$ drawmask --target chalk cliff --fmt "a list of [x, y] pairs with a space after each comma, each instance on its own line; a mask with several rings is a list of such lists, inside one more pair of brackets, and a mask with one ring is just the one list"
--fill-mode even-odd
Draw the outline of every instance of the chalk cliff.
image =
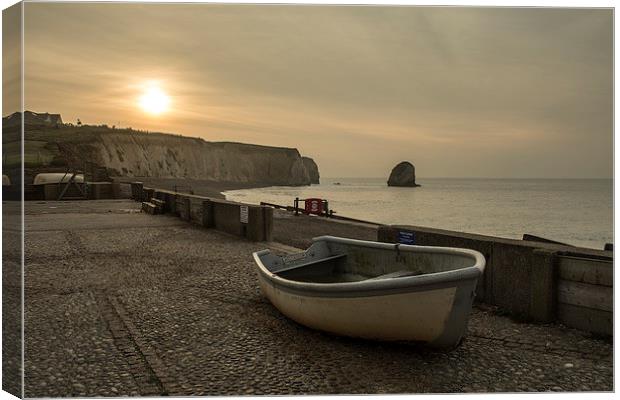
[[312, 158], [307, 157], [303, 156], [302, 159], [306, 171], [308, 171], [311, 183], [314, 184], [319, 184], [320, 182], [320, 176], [317, 164], [315, 162]]
[[226, 142], [207, 142], [200, 139], [158, 134], [110, 134], [100, 135], [99, 154], [105, 166], [122, 176], [177, 177], [218, 181], [239, 182], [255, 182], [286, 185], [307, 185], [311, 183], [311, 178], [297, 149], [262, 146], [249, 144]]
[[[26, 125], [24, 151], [28, 166], [34, 171], [51, 168], [63, 168], [69, 158], [79, 158], [78, 164], [88, 161], [107, 172], [108, 176], [133, 177], [182, 178], [225, 182], [236, 182], [281, 185], [308, 185], [319, 180], [318, 168], [312, 159], [301, 156], [297, 149], [228, 142], [208, 142], [201, 139], [170, 134], [141, 132], [129, 129], [116, 129], [105, 126], [93, 126], [87, 125], [79, 127], [61, 123], [59, 114], [58, 123], [51, 126], [39, 123]], [[20, 115], [3, 118], [3, 143], [5, 150], [16, 146], [20, 138], [18, 125], [9, 127], [9, 119], [21, 119]], [[17, 164], [4, 167], [17, 168], [21, 165]], [[51, 114], [32, 114], [36, 116], [42, 115], [46, 117]]]

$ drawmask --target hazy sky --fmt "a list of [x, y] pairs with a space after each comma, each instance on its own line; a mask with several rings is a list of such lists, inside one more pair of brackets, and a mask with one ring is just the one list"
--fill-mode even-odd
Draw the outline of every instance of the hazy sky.
[[[556, 9], [293, 6], [146, 4], [25, 4], [25, 101], [27, 110], [61, 113], [67, 122], [102, 123], [195, 136], [214, 141], [236, 141], [298, 148], [302, 154], [315, 158], [323, 176], [386, 176], [401, 159], [414, 162], [419, 177], [611, 177], [613, 164], [612, 99], [612, 10]], [[148, 115], [137, 104], [146, 86], [155, 84], [170, 96], [170, 110], [157, 116]]]

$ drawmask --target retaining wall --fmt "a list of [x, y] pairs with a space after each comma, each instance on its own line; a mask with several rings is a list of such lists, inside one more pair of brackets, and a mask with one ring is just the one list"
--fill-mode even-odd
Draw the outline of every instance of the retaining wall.
[[480, 252], [487, 258], [485, 272], [477, 287], [477, 300], [498, 306], [516, 316], [529, 320], [540, 322], [560, 321], [569, 326], [603, 334], [612, 334], [613, 252], [573, 247], [564, 245], [507, 239], [437, 229], [407, 226], [381, 226], [378, 231], [378, 240], [384, 242], [402, 242], [404, 234], [413, 235], [413, 244], [422, 245], [471, 248]]
[[[87, 182], [86, 184], [82, 183], [77, 183], [82, 189], [87, 191], [88, 200], [112, 199], [131, 198], [129, 185], [116, 182]], [[66, 185], [65, 183], [47, 183], [49, 184], [29, 185], [30, 194], [26, 200], [43, 200], [52, 201], [57, 200], [59, 195]], [[75, 184], [70, 184], [63, 197], [66, 199], [82, 197], [82, 193], [75, 187]]]
[[558, 254], [557, 313], [558, 320], [569, 326], [601, 334], [611, 334], [613, 330], [613, 260], [585, 258], [577, 254]]
[[224, 200], [154, 188], [146, 187], [140, 182], [133, 182], [131, 186], [132, 198], [137, 201], [149, 201], [153, 198], [165, 201], [163, 209], [164, 213], [169, 213], [177, 216], [189, 222], [245, 238], [252, 241], [271, 241], [273, 229], [273, 208], [265, 206], [253, 205], [234, 202]]

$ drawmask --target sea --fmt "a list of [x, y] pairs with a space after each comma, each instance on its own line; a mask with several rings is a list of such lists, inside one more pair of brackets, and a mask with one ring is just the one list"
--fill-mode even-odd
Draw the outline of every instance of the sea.
[[264, 202], [292, 206], [295, 198], [319, 198], [328, 200], [330, 208], [339, 215], [384, 224], [404, 224], [519, 239], [526, 233], [577, 246], [602, 249], [606, 243], [613, 243], [613, 179], [498, 179], [418, 178], [419, 187], [413, 188], [388, 187], [384, 178], [321, 178], [321, 184], [301, 187], [278, 186], [252, 189], [235, 190], [224, 192], [226, 199], [253, 204]]

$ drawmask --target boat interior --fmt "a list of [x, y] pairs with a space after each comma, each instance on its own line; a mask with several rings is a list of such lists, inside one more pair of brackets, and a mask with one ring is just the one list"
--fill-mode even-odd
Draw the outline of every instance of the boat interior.
[[271, 272], [285, 279], [303, 282], [328, 283], [357, 282], [371, 280], [394, 279], [472, 267], [476, 263], [474, 258], [465, 254], [455, 254], [417, 250], [385, 249], [320, 241], [314, 243], [305, 253], [291, 256], [292, 262], [283, 257], [271, 265], [266, 265]]

